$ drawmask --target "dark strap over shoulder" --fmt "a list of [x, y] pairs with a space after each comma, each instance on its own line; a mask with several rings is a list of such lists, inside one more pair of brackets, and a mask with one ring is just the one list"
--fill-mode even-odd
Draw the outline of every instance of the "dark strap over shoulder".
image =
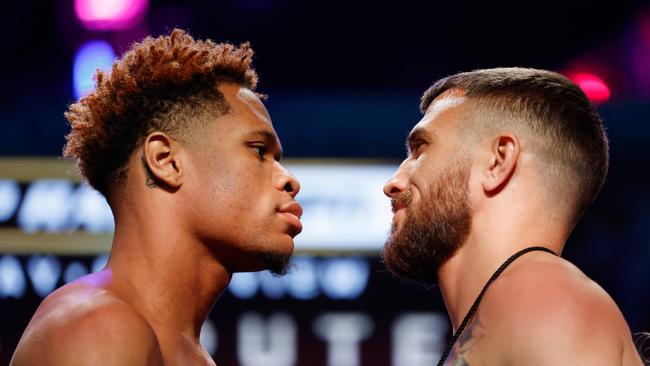
[[442, 366], [446, 360], [454, 345], [457, 340], [462, 333], [469, 322], [473, 317], [486, 291], [493, 281], [497, 279], [501, 274], [514, 260], [527, 253], [533, 251], [542, 251], [557, 255], [555, 252], [545, 247], [537, 246], [533, 246], [521, 250], [511, 256], [497, 269], [487, 282], [467, 313], [458, 329], [448, 344], [441, 357], [437, 365]]

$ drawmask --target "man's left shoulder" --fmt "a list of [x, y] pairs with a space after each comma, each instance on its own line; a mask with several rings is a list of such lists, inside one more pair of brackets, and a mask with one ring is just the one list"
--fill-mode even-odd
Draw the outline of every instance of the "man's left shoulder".
[[494, 303], [501, 309], [512, 315], [508, 318], [519, 323], [538, 329], [552, 328], [571, 333], [588, 331], [593, 337], [598, 331], [611, 335], [614, 330], [627, 332], [627, 325], [615, 302], [604, 289], [569, 262], [558, 257], [537, 261], [533, 260], [523, 263], [494, 284]]
[[494, 325], [495, 331], [504, 334], [509, 343], [521, 350], [531, 349], [540, 351], [540, 356], [548, 358], [548, 352], [555, 352], [561, 354], [573, 352], [577, 349], [604, 357], [618, 358], [632, 337], [626, 321], [615, 303], [605, 290], [570, 263], [560, 258], [538, 261], [532, 260], [522, 263], [500, 280], [495, 282], [490, 295], [486, 295], [486, 311], [490, 319], [500, 319]]

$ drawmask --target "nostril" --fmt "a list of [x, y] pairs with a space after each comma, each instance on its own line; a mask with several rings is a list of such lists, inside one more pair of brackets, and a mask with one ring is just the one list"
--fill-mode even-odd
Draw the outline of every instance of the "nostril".
[[384, 186], [383, 191], [385, 195], [392, 198], [394, 196], [398, 195], [405, 190], [406, 186], [405, 188], [399, 181], [391, 180]]
[[290, 173], [287, 170], [280, 166], [279, 174], [274, 177], [274, 187], [279, 190], [289, 193], [293, 198], [297, 195], [300, 190], [300, 185], [297, 179]]

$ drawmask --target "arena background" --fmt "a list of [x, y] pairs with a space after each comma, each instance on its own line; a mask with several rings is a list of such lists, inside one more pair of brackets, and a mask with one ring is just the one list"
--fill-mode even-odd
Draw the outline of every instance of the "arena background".
[[404, 156], [404, 138], [418, 118], [419, 95], [437, 78], [460, 71], [497, 66], [528, 66], [556, 70], [574, 79], [587, 92], [603, 116], [611, 139], [611, 166], [609, 178], [598, 200], [582, 219], [569, 240], [564, 255], [609, 292], [621, 308], [633, 332], [650, 331], [650, 176], [648, 172], [650, 127], [650, 4], [643, 1], [619, 1], [602, 6], [590, 1], [495, 2], [373, 2], [262, 0], [183, 1], [111, 0], [3, 1], [0, 19], [3, 24], [0, 105], [0, 364], [6, 365], [25, 326], [42, 298], [58, 286], [104, 265], [111, 241], [112, 219], [103, 198], [79, 182], [70, 163], [59, 158], [68, 127], [62, 115], [67, 106], [92, 86], [91, 72], [97, 67], [103, 67], [135, 41], [149, 34], [158, 35], [180, 26], [200, 38], [237, 42], [250, 41], [256, 52], [255, 64], [261, 78], [260, 90], [270, 96], [266, 103], [285, 149], [289, 167], [303, 183], [299, 199], [305, 209], [305, 231], [298, 239], [295, 271], [280, 279], [264, 273], [239, 274], [215, 306], [200, 338], [219, 365], [278, 366], [433, 365], [448, 336], [449, 324], [439, 291], [407, 286], [388, 275], [377, 257], [390, 223], [389, 205], [380, 188]]

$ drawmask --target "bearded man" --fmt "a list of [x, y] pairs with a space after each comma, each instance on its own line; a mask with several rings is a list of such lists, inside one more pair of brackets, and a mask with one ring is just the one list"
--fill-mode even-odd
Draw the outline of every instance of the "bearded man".
[[607, 293], [572, 264], [560, 257], [565, 242], [582, 213], [590, 206], [604, 183], [608, 168], [608, 141], [600, 118], [581, 89], [565, 77], [549, 71], [519, 68], [497, 68], [457, 74], [438, 81], [426, 91], [421, 100], [422, 118], [407, 137], [408, 156], [384, 187], [384, 192], [391, 199], [394, 214], [392, 231], [382, 253], [388, 270], [399, 276], [428, 285], [439, 284], [454, 330], [452, 340], [442, 355], [440, 365], [641, 365], [630, 331], [619, 309]]

